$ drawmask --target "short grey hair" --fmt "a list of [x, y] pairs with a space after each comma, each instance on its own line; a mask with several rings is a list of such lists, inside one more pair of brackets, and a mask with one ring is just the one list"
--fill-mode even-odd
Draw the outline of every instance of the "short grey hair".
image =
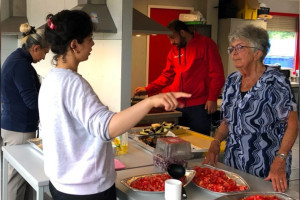
[[247, 40], [250, 44], [251, 45], [257, 49], [261, 50], [263, 52], [263, 56], [259, 59], [262, 63], [264, 59], [269, 51], [270, 47], [269, 37], [268, 32], [264, 29], [260, 27], [255, 26], [251, 24], [250, 24], [237, 29], [230, 33], [228, 37], [229, 41], [230, 45], [231, 44], [236, 40]]

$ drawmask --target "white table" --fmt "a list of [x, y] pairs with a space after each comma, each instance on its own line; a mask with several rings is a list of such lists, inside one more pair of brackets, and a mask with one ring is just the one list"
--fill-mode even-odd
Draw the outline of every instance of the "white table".
[[[29, 144], [22, 144], [24, 145], [6, 146], [2, 146], [3, 154], [3, 200], [7, 200], [7, 193], [8, 171], [8, 163], [10, 163], [27, 182], [36, 190], [37, 194], [37, 200], [44, 200], [44, 192], [49, 191], [49, 179], [44, 172], [44, 168], [43, 155], [35, 149]], [[128, 148], [128, 152], [124, 155], [116, 156], [116, 158], [122, 162], [126, 167], [125, 169], [135, 168], [154, 165], [153, 164], [152, 154], [133, 142], [134, 141], [129, 140]]]
[[2, 147], [3, 155], [3, 200], [7, 200], [7, 194], [8, 172], [8, 163], [10, 163], [18, 172], [36, 191], [36, 200], [44, 200], [44, 192], [49, 191], [49, 178], [45, 175], [44, 170], [44, 166], [43, 157], [41, 153], [31, 147], [30, 144], [22, 144], [24, 145], [4, 146]]

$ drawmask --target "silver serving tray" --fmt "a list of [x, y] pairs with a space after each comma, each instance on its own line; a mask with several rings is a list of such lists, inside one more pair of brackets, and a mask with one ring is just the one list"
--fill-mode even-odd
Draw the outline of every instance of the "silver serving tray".
[[31, 146], [32, 147], [42, 154], [43, 154], [43, 152], [42, 139], [40, 138], [31, 138], [33, 139], [28, 139], [27, 141]]
[[[149, 191], [139, 190], [130, 186], [131, 183], [136, 180], [140, 178], [154, 175], [161, 174], [169, 174], [166, 172], [162, 172], [164, 173], [155, 173], [142, 175], [130, 177], [128, 178], [122, 179], [120, 182], [128, 188], [133, 190], [134, 191], [142, 192], [147, 193], [164, 193], [164, 191]], [[186, 178], [183, 187], [186, 187], [192, 180], [195, 175], [196, 171], [194, 170], [186, 170], [185, 177], [186, 175]]]
[[283, 200], [297, 200], [293, 198], [284, 193], [276, 192], [242, 192], [244, 193], [239, 193], [228, 195], [223, 196], [216, 199], [214, 200], [239, 200], [245, 197], [252, 195], [259, 195], [257, 194], [264, 195], [274, 195], [279, 198]]
[[237, 185], [249, 186], [247, 187], [249, 188], [243, 191], [224, 192], [218, 192], [207, 189], [200, 186], [193, 181], [192, 182], [198, 187], [209, 192], [216, 194], [221, 194], [226, 195], [234, 193], [239, 193], [243, 192], [250, 190], [250, 187], [246, 181], [240, 176], [239, 175], [232, 172], [227, 171], [210, 165], [204, 164], [205, 165], [200, 165], [198, 166], [202, 168], [206, 168], [215, 169], [220, 171], [224, 171], [227, 176], [235, 181], [236, 181]]

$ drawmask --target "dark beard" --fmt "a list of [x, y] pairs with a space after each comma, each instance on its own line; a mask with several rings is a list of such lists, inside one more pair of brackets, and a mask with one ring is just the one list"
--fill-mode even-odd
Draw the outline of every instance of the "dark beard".
[[179, 44], [177, 44], [175, 45], [179, 48], [184, 48], [186, 45], [186, 38], [185, 38], [180, 35], [180, 40]]

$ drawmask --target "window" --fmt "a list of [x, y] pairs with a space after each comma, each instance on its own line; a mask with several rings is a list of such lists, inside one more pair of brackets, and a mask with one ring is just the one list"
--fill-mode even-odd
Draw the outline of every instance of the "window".
[[268, 31], [270, 40], [271, 47], [269, 52], [264, 61], [265, 64], [278, 64], [283, 67], [286, 68], [293, 68], [294, 66], [294, 58], [296, 50], [295, 39], [296, 34], [295, 32], [275, 31]]
[[289, 68], [294, 70], [298, 69], [299, 59], [299, 45], [297, 45], [299, 40], [298, 15], [296, 14], [271, 13], [270, 13], [273, 17], [272, 19], [268, 20], [267, 25], [267, 30], [269, 35], [271, 46], [270, 50], [264, 61], [265, 64], [278, 64], [284, 68]]

